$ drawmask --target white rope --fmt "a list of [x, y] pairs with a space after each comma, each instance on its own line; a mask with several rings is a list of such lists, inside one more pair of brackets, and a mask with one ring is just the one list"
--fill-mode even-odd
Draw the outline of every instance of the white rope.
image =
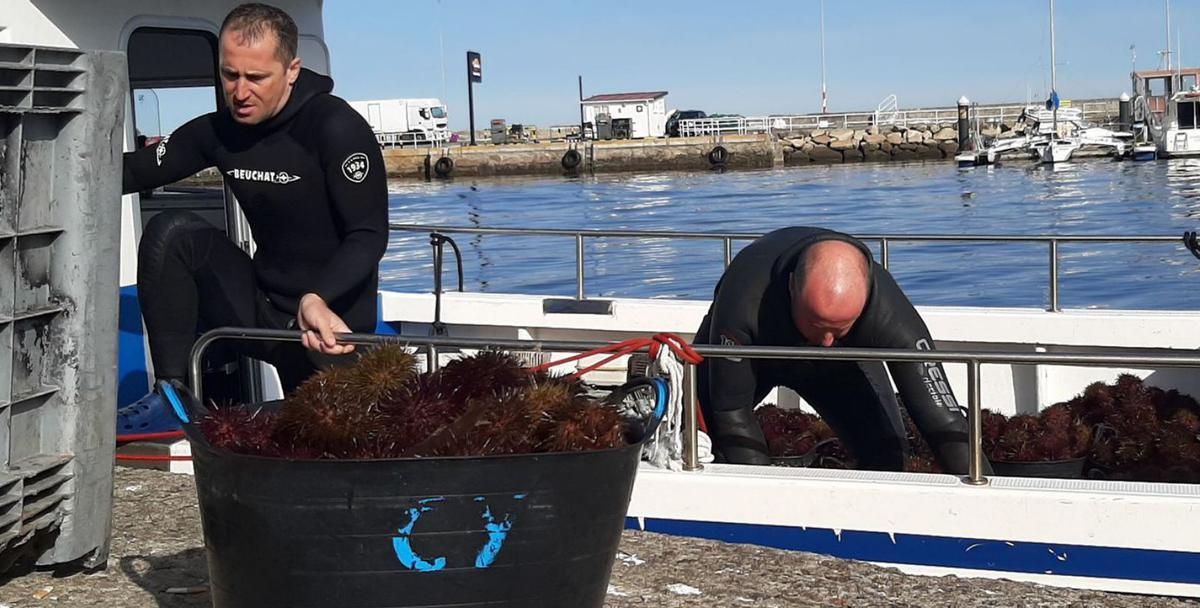
[[[653, 439], [645, 444], [643, 451], [643, 457], [657, 467], [677, 471], [682, 469], [683, 461], [683, 412], [683, 394], [684, 366], [669, 348], [660, 348], [658, 354], [649, 371], [651, 376], [658, 375], [664, 376], [669, 381], [669, 396], [666, 411]], [[710, 439], [704, 432], [699, 432], [698, 449], [700, 463], [711, 463], [713, 459]]]

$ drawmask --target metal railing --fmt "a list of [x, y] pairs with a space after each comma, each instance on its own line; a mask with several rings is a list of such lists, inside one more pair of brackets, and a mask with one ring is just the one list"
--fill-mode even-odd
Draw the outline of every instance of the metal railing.
[[[982, 409], [979, 377], [981, 366], [987, 364], [1055, 365], [1097, 367], [1200, 368], [1200, 356], [1188, 353], [1147, 355], [1133, 349], [1107, 349], [1105, 354], [1077, 354], [1022, 352], [938, 351], [886, 349], [694, 345], [703, 357], [841, 361], [924, 362], [958, 363], [967, 365], [969, 470], [964, 482], [973, 485], [985, 485], [987, 481], [983, 474]], [[424, 346], [431, 363], [437, 359], [438, 347], [477, 348], [496, 348], [519, 351], [582, 352], [611, 345], [610, 341], [551, 341], [423, 336], [391, 336], [338, 333], [339, 343], [364, 345], [397, 344]], [[191, 352], [189, 372], [191, 385], [198, 400], [202, 400], [202, 354], [214, 342], [223, 339], [300, 342], [300, 331], [232, 328], [220, 328], [208, 332], [198, 339]], [[698, 457], [697, 403], [694, 382], [694, 367], [689, 366], [692, 380], [691, 399], [685, 400], [684, 470], [700, 469]]]
[[450, 141], [451, 133], [447, 130], [434, 130], [427, 135], [423, 132], [376, 132], [375, 136], [380, 146], [384, 148], [395, 147], [424, 147], [444, 145]]
[[[679, 132], [680, 136], [699, 136], [719, 134], [785, 133], [818, 128], [865, 128], [871, 126], [897, 126], [904, 127], [921, 124], [940, 124], [954, 126], [957, 121], [957, 107], [944, 108], [916, 109], [903, 110], [883, 108], [872, 112], [856, 112], [836, 114], [819, 114], [708, 118], [679, 120]], [[1013, 124], [1031, 104], [1013, 105], [973, 106], [972, 110], [981, 122], [992, 124]], [[1117, 115], [1116, 100], [1081, 102], [1070, 107], [1080, 109], [1085, 120], [1099, 123], [1108, 121]]]
[[[491, 228], [392, 223], [390, 230], [406, 232], [429, 232], [516, 236], [544, 236], [572, 238], [575, 245], [576, 299], [585, 300], [585, 239], [606, 238], [621, 238], [683, 240], [714, 240], [722, 242], [724, 266], [728, 266], [733, 257], [733, 242], [753, 240], [764, 235], [756, 233], [717, 232], [688, 232], [633, 230], [584, 230], [537, 228]], [[879, 244], [880, 256], [879, 262], [885, 269], [890, 267], [891, 245], [895, 243], [1019, 243], [1038, 244], [1047, 246], [1049, 303], [1047, 309], [1053, 312], [1059, 310], [1059, 249], [1061, 244], [1094, 243], [1181, 243], [1179, 236], [1029, 235], [949, 235], [927, 234], [859, 234], [854, 236], [860, 240]]]

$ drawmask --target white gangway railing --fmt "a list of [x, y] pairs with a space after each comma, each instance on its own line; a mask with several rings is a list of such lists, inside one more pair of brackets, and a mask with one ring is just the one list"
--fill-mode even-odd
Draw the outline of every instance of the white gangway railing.
[[380, 146], [384, 148], [404, 147], [439, 146], [450, 142], [450, 130], [436, 130], [428, 133], [412, 131], [408, 132], [375, 132], [376, 138]]
[[901, 113], [898, 107], [898, 100], [896, 94], [891, 94], [882, 100], [875, 111], [875, 124], [880, 126], [887, 125], [893, 125], [900, 119]]
[[[737, 116], [679, 120], [679, 132], [681, 136], [701, 136], [719, 134], [785, 133], [808, 129], [843, 128], [859, 129], [874, 126], [894, 126], [907, 127], [923, 124], [954, 125], [957, 121], [957, 107], [902, 110], [891, 108], [881, 103], [877, 111], [833, 114], [775, 115], [745, 117]], [[976, 106], [971, 109], [982, 124], [1013, 124], [1030, 106], [1026, 104], [1014, 105]], [[1117, 116], [1116, 100], [1103, 100], [1078, 103], [1071, 107], [1080, 111], [1086, 121], [1105, 124]]]

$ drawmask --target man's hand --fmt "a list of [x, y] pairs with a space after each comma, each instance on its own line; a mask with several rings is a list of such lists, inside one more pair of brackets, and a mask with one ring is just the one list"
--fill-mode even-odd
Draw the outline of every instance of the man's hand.
[[302, 341], [305, 348], [325, 354], [332, 355], [348, 354], [354, 351], [354, 344], [339, 345], [336, 341], [335, 333], [351, 333], [350, 329], [340, 317], [330, 309], [321, 297], [313, 293], [308, 293], [301, 298], [297, 317], [298, 325], [303, 332]]

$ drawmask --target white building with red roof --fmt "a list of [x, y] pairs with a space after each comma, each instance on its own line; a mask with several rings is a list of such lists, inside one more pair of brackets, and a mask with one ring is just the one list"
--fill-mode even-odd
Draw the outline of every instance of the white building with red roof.
[[604, 129], [597, 121], [597, 117], [607, 116], [613, 137], [626, 137], [634, 139], [663, 136], [665, 131], [666, 115], [665, 99], [667, 91], [619, 93], [594, 95], [581, 101], [584, 113], [584, 120], [593, 125], [593, 131], [599, 138], [604, 136]]

